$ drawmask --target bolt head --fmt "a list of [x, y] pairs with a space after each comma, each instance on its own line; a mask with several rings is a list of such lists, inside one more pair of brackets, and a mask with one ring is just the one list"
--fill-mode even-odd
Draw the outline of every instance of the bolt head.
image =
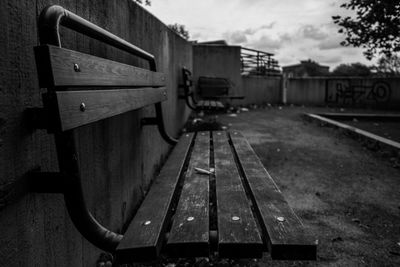
[[231, 220], [232, 218], [232, 221], [239, 221], [240, 219], [240, 217], [238, 216], [232, 216]]
[[147, 221], [146, 221], [142, 224], [145, 226], [147, 226], [151, 224], [151, 221], [149, 220]]
[[189, 222], [194, 220], [194, 217], [190, 216], [187, 218], [187, 222], [188, 220]]
[[280, 216], [280, 217], [275, 218], [280, 222], [284, 222], [285, 220], [285, 218]]
[[80, 72], [80, 68], [79, 65], [75, 63], [74, 66], [74, 71], [76, 72]]
[[85, 103], [81, 102], [83, 103], [81, 103], [79, 109], [80, 107], [80, 111], [84, 112], [86, 110], [86, 106]]

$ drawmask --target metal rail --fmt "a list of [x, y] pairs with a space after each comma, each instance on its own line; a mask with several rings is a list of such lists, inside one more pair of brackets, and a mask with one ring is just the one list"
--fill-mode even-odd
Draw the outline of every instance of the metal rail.
[[[84, 237], [93, 244], [101, 249], [108, 251], [113, 251], [117, 247], [123, 236], [108, 229], [101, 225], [93, 216], [87, 207], [84, 197], [82, 186], [80, 169], [79, 165], [75, 139], [73, 132], [71, 130], [63, 132], [55, 132], [55, 138], [60, 171], [62, 179], [63, 191], [65, 201], [68, 212], [75, 226]], [[38, 22], [40, 45], [48, 44], [61, 47], [61, 43], [59, 31], [60, 25], [93, 38], [148, 61], [150, 70], [156, 71], [156, 65], [154, 56], [105, 30], [58, 5], [47, 6], [41, 13]], [[177, 141], [169, 136], [165, 130], [162, 114], [161, 102], [155, 104], [156, 113], [156, 117], [152, 119], [153, 123], [157, 125], [161, 135], [169, 144], [176, 144]], [[55, 88], [48, 88], [49, 92]]]
[[269, 76], [280, 75], [280, 71], [278, 61], [273, 58], [274, 54], [266, 52], [248, 48], [242, 47], [241, 50], [241, 60], [242, 68], [241, 70], [242, 74], [261, 75], [265, 76]]

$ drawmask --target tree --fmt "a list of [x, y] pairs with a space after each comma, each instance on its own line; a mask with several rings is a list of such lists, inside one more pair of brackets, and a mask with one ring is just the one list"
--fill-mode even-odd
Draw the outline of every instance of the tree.
[[174, 31], [179, 35], [185, 39], [188, 40], [190, 36], [189, 37], [189, 32], [185, 27], [185, 26], [181, 24], [175, 23], [176, 24], [171, 24], [167, 26]]
[[361, 63], [353, 63], [351, 64], [341, 64], [336, 67], [332, 72], [331, 74], [334, 76], [369, 76], [371, 75], [371, 71], [369, 67]]
[[374, 67], [374, 68], [379, 76], [400, 76], [400, 57], [396, 55], [392, 55], [391, 57], [386, 57], [384, 56], [378, 59], [377, 66]]
[[[144, 2], [146, 6], [150, 6], [151, 5], [151, 1], [149, 0], [145, 0]], [[143, 0], [133, 0], [136, 2], [142, 5], [143, 4]]]
[[368, 60], [372, 59], [375, 55], [380, 54], [390, 58], [392, 54], [400, 51], [400, 0], [349, 0], [349, 2], [342, 4], [341, 7], [350, 10], [355, 11], [355, 16], [332, 16], [334, 23], [340, 26], [339, 33], [343, 33], [347, 36], [341, 44], [347, 46], [361, 47], [365, 49], [364, 54]]

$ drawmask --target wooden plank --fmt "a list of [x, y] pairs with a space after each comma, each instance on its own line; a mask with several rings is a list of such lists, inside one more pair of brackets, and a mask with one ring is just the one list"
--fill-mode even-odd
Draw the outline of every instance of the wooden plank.
[[316, 256], [317, 240], [311, 237], [306, 233], [300, 220], [295, 214], [286, 201], [272, 178], [266, 170], [245, 138], [238, 132], [234, 132], [231, 136], [232, 142], [236, 151], [239, 161], [241, 162], [242, 170], [247, 180], [251, 195], [255, 204], [255, 209], [260, 220], [259, 220], [265, 236], [267, 236], [268, 249], [271, 255], [272, 259], [289, 260], [315, 260]]
[[190, 146], [193, 139], [193, 134], [189, 133], [182, 136], [161, 171], [159, 175], [154, 182], [126, 232], [116, 251], [117, 259], [119, 263], [154, 259], [159, 255], [165, 236], [165, 231], [171, 215], [171, 207], [178, 182], [184, 167], [185, 160], [188, 155]]
[[204, 103], [204, 105], [206, 109], [210, 109], [210, 100], [205, 100]]
[[212, 101], [214, 100], [210, 101], [210, 105], [212, 109], [215, 109], [216, 107], [216, 101]]
[[205, 101], [201, 100], [197, 102], [197, 107], [202, 108], [203, 108], [204, 104], [204, 102]]
[[[63, 131], [75, 128], [96, 121], [107, 118], [132, 110], [136, 109], [158, 102], [163, 101], [167, 99], [165, 88], [152, 88], [147, 88], [124, 89], [106, 90], [74, 91], [59, 91], [55, 92], [60, 116], [61, 130]], [[84, 110], [82, 109], [82, 105], [84, 105]]]
[[167, 244], [167, 250], [171, 256], [182, 257], [196, 257], [209, 255], [209, 175], [196, 172], [194, 168], [199, 168], [209, 170], [210, 166], [210, 137], [209, 132], [199, 132], [197, 135], [185, 179], [179, 202], [177, 208]]
[[263, 243], [254, 217], [252, 213], [250, 203], [246, 195], [231, 149], [226, 132], [213, 132], [214, 159], [215, 165], [216, 187], [218, 231], [218, 246], [219, 256], [224, 257], [230, 257], [261, 258], [263, 250]]
[[[80, 87], [89, 86], [93, 87], [97, 86], [132, 87], [141, 87], [145, 86], [162, 87], [166, 84], [164, 74], [144, 69], [121, 63], [67, 49], [49, 45], [35, 47], [35, 52], [39, 77], [40, 87], [72, 87], [76, 86]], [[76, 64], [80, 69], [74, 68]]]
[[221, 103], [223, 102], [217, 101], [217, 107], [223, 109], [226, 107]]

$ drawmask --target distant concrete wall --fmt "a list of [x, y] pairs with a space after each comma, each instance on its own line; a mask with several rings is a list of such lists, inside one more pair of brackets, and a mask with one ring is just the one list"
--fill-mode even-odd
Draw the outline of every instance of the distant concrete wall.
[[220, 77], [229, 79], [232, 85], [231, 95], [243, 95], [242, 86], [240, 52], [241, 48], [238, 46], [210, 45], [193, 45], [193, 76], [195, 89], [197, 86], [197, 81], [200, 76]]
[[242, 76], [243, 91], [245, 99], [239, 103], [244, 104], [260, 104], [267, 103], [276, 104], [282, 102], [281, 87], [281, 77], [275, 77], [253, 76]]
[[287, 103], [292, 104], [320, 105], [324, 104], [325, 98], [325, 87], [326, 79], [322, 78], [289, 78], [287, 81]]
[[288, 78], [287, 99], [288, 103], [298, 104], [321, 105], [333, 105], [357, 107], [383, 108], [388, 109], [400, 109], [400, 78], [372, 78], [350, 77], [318, 77], [314, 78]]
[[[28, 172], [39, 167], [44, 171], [57, 171], [58, 167], [53, 136], [42, 130], [29, 132], [23, 118], [23, 111], [28, 107], [42, 107], [41, 94], [45, 91], [39, 88], [33, 51], [33, 47], [38, 45], [37, 18], [40, 11], [47, 5], [56, 3], [144, 49], [155, 55], [159, 71], [166, 73], [167, 79], [168, 100], [163, 105], [164, 117], [168, 131], [173, 135], [177, 134], [187, 119], [190, 111], [182, 100], [178, 100], [177, 88], [181, 81], [181, 66], [192, 68], [192, 46], [170, 30], [156, 18], [130, 0], [93, 1], [89, 0], [76, 1], [68, 0], [5, 0], [0, 3], [0, 97], [0, 266], [96, 266], [96, 261], [101, 251], [88, 242], [77, 232], [66, 211], [62, 195], [58, 194], [39, 194], [29, 193], [16, 202], [3, 205], [3, 188]], [[155, 126], [140, 127], [140, 118], [155, 114], [154, 105], [145, 108], [98, 122], [91, 126], [82, 127], [76, 130], [76, 135], [79, 142], [79, 158], [84, 178], [83, 185], [89, 208], [100, 222], [112, 230], [119, 232], [123, 231], [133, 214], [133, 210], [148, 188], [150, 182], [165, 158], [170, 148], [161, 138]], [[148, 68], [147, 63], [81, 35], [62, 30], [62, 43], [64, 47]]]

